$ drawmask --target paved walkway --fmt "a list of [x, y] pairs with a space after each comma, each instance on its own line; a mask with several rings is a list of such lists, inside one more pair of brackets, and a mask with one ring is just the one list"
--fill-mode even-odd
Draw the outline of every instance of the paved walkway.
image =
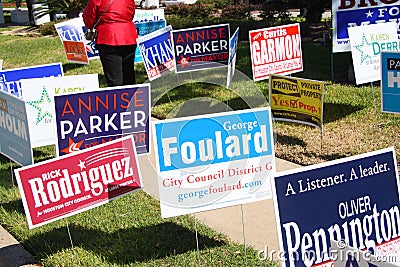
[[27, 251], [24, 248], [21, 244], [2, 227], [0, 225], [0, 267], [21, 267], [19, 266], [28, 267], [34, 267], [34, 260], [32, 255]]

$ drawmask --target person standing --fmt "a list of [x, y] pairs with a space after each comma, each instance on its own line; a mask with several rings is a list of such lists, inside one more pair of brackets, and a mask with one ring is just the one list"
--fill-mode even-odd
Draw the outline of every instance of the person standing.
[[16, 0], [16, 10], [20, 10], [21, 8], [21, 4], [22, 0]]
[[136, 8], [134, 0], [89, 0], [84, 10], [82, 15], [85, 26], [89, 29], [95, 27], [97, 31], [96, 48], [99, 52], [100, 59], [108, 86], [115, 86], [135, 84], [136, 83], [134, 67], [134, 60], [138, 34], [135, 26], [133, 20]]
[[[35, 21], [33, 13], [33, 8], [34, 0], [26, 0], [26, 2], [28, 10], [28, 18], [30, 23], [34, 25], [35, 23]], [[15, 1], [16, 5], [16, 9], [14, 10], [21, 10], [22, 2], [22, 0], [17, 0]], [[0, 1], [1, 3], [1, 0]]]
[[33, 13], [33, 8], [34, 0], [26, 0], [27, 8], [28, 8], [28, 12], [29, 22], [34, 25], [35, 23], [35, 19]]

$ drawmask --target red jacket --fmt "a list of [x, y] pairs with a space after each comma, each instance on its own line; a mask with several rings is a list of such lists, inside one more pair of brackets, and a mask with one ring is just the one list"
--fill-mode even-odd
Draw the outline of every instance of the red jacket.
[[[136, 7], [135, 6], [134, 0], [114, 0], [108, 8], [107, 7], [111, 0], [89, 0], [84, 10], [82, 15], [84, 23], [87, 28], [92, 28], [100, 16], [100, 20], [96, 27], [98, 34], [96, 41], [97, 44], [102, 44], [118, 46], [123, 45], [128, 45], [137, 44], [136, 40], [138, 36], [137, 31], [133, 22]], [[107, 9], [103, 15], [103, 13], [106, 8]]]

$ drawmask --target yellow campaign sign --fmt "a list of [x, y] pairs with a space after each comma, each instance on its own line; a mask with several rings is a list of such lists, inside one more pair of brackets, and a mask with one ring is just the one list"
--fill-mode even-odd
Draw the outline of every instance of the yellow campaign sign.
[[269, 101], [274, 119], [279, 120], [291, 121], [310, 125], [320, 127], [322, 130], [323, 106], [323, 99], [324, 83], [325, 82], [277, 75], [270, 75], [269, 80]]

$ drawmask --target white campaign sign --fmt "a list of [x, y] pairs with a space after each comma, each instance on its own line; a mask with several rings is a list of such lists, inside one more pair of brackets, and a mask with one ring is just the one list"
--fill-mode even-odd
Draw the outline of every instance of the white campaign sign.
[[74, 75], [58, 77], [27, 79], [21, 80], [21, 87], [24, 93], [23, 96], [26, 107], [30, 133], [32, 147], [37, 147], [56, 144], [55, 125], [53, 119], [55, 114], [54, 101], [54, 95], [67, 94], [88, 91], [94, 91], [99, 89], [98, 74], [86, 74], [84, 75]]
[[364, 26], [350, 27], [348, 30], [350, 40], [351, 50], [355, 74], [356, 83], [360, 84], [377, 81], [381, 79], [380, 58], [382, 51], [399, 51], [399, 44], [397, 34], [397, 24], [393, 22], [389, 22], [387, 23], [373, 24]]
[[165, 20], [164, 9], [136, 9], [135, 14], [133, 19], [134, 23], [138, 23], [149, 22]]

